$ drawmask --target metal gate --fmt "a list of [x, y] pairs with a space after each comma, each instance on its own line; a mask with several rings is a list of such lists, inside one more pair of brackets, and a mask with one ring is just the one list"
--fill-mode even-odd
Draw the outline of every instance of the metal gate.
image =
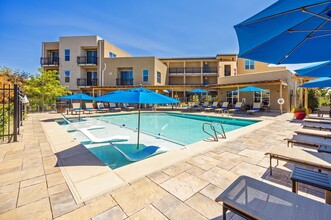
[[12, 141], [16, 142], [20, 131], [20, 126], [22, 126], [23, 116], [23, 93], [17, 84], [12, 85], [4, 85], [0, 89], [0, 143], [8, 142], [8, 143]]

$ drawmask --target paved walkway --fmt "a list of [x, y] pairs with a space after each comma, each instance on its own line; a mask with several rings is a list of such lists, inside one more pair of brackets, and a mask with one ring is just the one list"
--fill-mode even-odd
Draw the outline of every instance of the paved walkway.
[[[0, 219], [152, 219], [221, 219], [223, 214], [221, 205], [213, 201], [216, 197], [240, 175], [247, 175], [278, 186], [291, 191], [289, 177], [293, 165], [281, 163], [274, 171], [273, 177], [269, 177], [268, 172], [269, 160], [263, 153], [273, 146], [287, 146], [283, 138], [290, 137], [301, 124], [290, 122], [291, 114], [286, 114], [274, 118], [274, 123], [266, 127], [254, 131], [234, 141], [223, 144], [211, 151], [193, 157], [186, 161], [175, 165], [117, 189], [110, 193], [77, 205], [56, 163], [56, 159], [50, 147], [39, 120], [48, 116], [41, 114], [31, 114], [24, 123], [23, 133], [20, 137], [20, 142], [0, 145]], [[300, 187], [300, 193], [320, 201], [324, 200], [324, 193], [312, 187]], [[234, 219], [239, 219], [239, 216], [230, 216]]]

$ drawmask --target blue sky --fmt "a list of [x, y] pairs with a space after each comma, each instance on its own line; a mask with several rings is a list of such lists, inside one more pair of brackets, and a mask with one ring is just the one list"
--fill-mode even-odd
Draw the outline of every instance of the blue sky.
[[57, 41], [59, 36], [94, 35], [98, 35], [135, 56], [177, 57], [188, 56], [214, 56], [218, 53], [238, 53], [238, 45], [236, 36], [233, 26], [260, 11], [275, 2], [276, 0], [179, 0], [123, 0], [119, 1], [111, 0], [55, 0], [29, 1], [17, 0], [13, 1], [7, 0], [0, 0], [0, 65], [14, 69], [34, 73], [38, 70], [41, 51], [41, 41]]

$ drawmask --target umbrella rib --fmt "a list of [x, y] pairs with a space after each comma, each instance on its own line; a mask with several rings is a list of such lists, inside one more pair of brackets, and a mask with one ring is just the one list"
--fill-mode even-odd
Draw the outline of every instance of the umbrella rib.
[[302, 7], [290, 10], [285, 12], [280, 12], [282, 13], [275, 14], [265, 17], [249, 22], [243, 23], [235, 26], [239, 27], [248, 25], [262, 21], [270, 19], [276, 17], [291, 13], [297, 11], [302, 11], [304, 9], [306, 12], [305, 8], [309, 8], [322, 5], [325, 4], [331, 4], [329, 3], [331, 2], [327, 1], [323, 3], [318, 3], [304, 7]]
[[324, 34], [322, 35], [310, 37], [310, 39], [313, 39], [322, 37], [331, 36], [331, 34]]

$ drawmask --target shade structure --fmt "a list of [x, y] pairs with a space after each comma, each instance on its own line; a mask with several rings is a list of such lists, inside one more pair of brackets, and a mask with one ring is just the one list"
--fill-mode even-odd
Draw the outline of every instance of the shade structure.
[[331, 77], [323, 77], [319, 78], [315, 80], [310, 81], [301, 85], [300, 87], [305, 88], [324, 88], [331, 87]]
[[331, 60], [331, 21], [329, 20], [331, 15], [331, 0], [280, 0], [252, 17], [235, 26], [240, 48], [239, 57], [270, 63], [279, 64], [304, 63]]
[[313, 77], [331, 77], [331, 61], [326, 61], [316, 64], [301, 68], [294, 71], [300, 76]]
[[137, 148], [139, 148], [140, 126], [140, 114], [141, 104], [174, 104], [179, 102], [178, 100], [159, 94], [147, 89], [141, 87], [137, 88], [128, 90], [123, 90], [125, 91], [120, 90], [113, 92], [107, 94], [107, 95], [96, 98], [95, 101], [113, 102], [116, 103], [127, 103], [138, 104], [138, 127], [137, 144]]
[[57, 98], [64, 99], [77, 100], [84, 101], [82, 100], [87, 101], [93, 101], [94, 99], [94, 97], [84, 94], [80, 93], [81, 94], [75, 94], [67, 96], [61, 96]]
[[188, 93], [195, 94], [207, 94], [208, 92], [208, 91], [201, 89], [198, 88], [188, 91]]
[[261, 93], [261, 97], [260, 101], [262, 102], [262, 92], [266, 92], [266, 90], [253, 86], [247, 86], [249, 87], [245, 87], [235, 91], [238, 95], [239, 92], [253, 92], [253, 103], [254, 101], [254, 92], [259, 92]]
[[249, 87], [240, 88], [242, 89], [237, 90], [237, 92], [266, 92], [266, 90], [256, 87], [252, 86], [247, 86]]

